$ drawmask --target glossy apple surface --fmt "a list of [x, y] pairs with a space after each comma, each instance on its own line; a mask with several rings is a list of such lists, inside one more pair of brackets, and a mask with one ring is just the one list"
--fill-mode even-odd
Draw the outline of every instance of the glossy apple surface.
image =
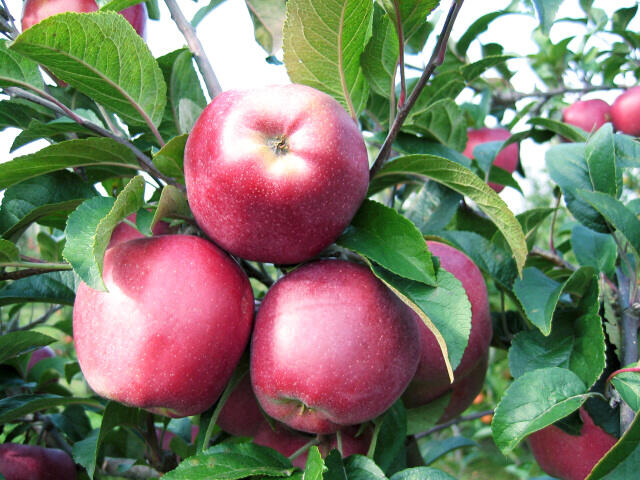
[[589, 133], [594, 132], [611, 119], [610, 113], [611, 107], [607, 102], [598, 99], [578, 101], [563, 110], [563, 121], [568, 124], [576, 126]]
[[[473, 157], [473, 151], [476, 146], [484, 143], [496, 141], [503, 141], [512, 136], [508, 130], [501, 128], [482, 128], [480, 129], [472, 129], [468, 130], [468, 140], [463, 154], [472, 160]], [[519, 158], [519, 149], [518, 145], [514, 143], [506, 147], [498, 154], [494, 160], [493, 165], [501, 168], [512, 174], [517, 169]], [[504, 186], [490, 182], [489, 186], [498, 193], [504, 189]]]
[[209, 237], [226, 250], [245, 259], [282, 264], [298, 263], [313, 257], [335, 240], [350, 222], [366, 194], [369, 180], [367, 153], [363, 139], [356, 124], [337, 101], [329, 96], [310, 87], [293, 84], [242, 91], [232, 90], [217, 96], [202, 113], [189, 136], [185, 151], [185, 177], [189, 202], [196, 220]]
[[267, 421], [261, 411], [251, 385], [250, 376], [247, 374], [234, 389], [224, 405], [221, 411], [217, 421], [218, 426], [224, 431], [232, 435], [247, 437], [253, 437], [257, 432]]
[[617, 442], [616, 438], [608, 434], [594, 423], [584, 408], [580, 409], [580, 415], [584, 423], [579, 436], [568, 434], [558, 427], [551, 425], [529, 436], [528, 441], [535, 459], [543, 470], [548, 474], [563, 480], [584, 480], [596, 464], [613, 446]]
[[70, 457], [62, 450], [39, 447], [39, 446], [9, 443], [0, 445], [0, 472], [6, 480], [76, 480], [76, 471], [74, 463]]
[[428, 241], [427, 244], [432, 254], [438, 258], [442, 267], [453, 275], [462, 283], [471, 304], [472, 321], [469, 339], [460, 363], [454, 372], [454, 383], [450, 384], [445, 363], [435, 337], [422, 321], [417, 321], [420, 333], [421, 346], [420, 361], [416, 374], [403, 397], [404, 404], [411, 409], [426, 404], [452, 390], [452, 398], [445, 413], [446, 419], [456, 416], [467, 408], [481, 389], [487, 366], [487, 356], [492, 334], [492, 326], [489, 308], [487, 288], [481, 272], [471, 259], [459, 250], [440, 242]]
[[258, 313], [252, 339], [251, 360], [251, 377], [254, 391], [263, 410], [269, 415], [295, 429], [315, 433], [333, 433], [345, 426], [363, 423], [383, 413], [402, 393], [413, 376], [419, 359], [418, 327], [415, 314], [364, 266], [339, 260], [326, 260], [304, 265], [282, 278], [268, 292]]
[[124, 16], [142, 38], [145, 38], [146, 32], [146, 24], [148, 19], [148, 15], [146, 5], [144, 2], [132, 6], [125, 9], [119, 12], [120, 14]]
[[27, 372], [37, 363], [42, 360], [46, 358], [51, 358], [56, 356], [55, 352], [50, 347], [47, 346], [37, 349], [32, 353], [27, 366]]
[[[117, 244], [125, 242], [133, 239], [146, 237], [141, 232], [132, 226], [124, 222], [121, 222], [114, 228], [107, 248], [111, 248]], [[158, 221], [152, 229], [152, 235], [164, 235], [172, 233], [169, 224], [163, 221]], [[128, 216], [127, 219], [135, 225], [137, 217], [135, 213]]]
[[128, 241], [108, 249], [105, 256], [103, 276], [108, 292], [95, 291], [83, 283], [78, 288], [73, 313], [73, 331], [80, 366], [91, 388], [100, 395], [128, 405], [144, 408], [155, 413], [178, 417], [198, 414], [210, 407], [220, 395], [248, 342], [253, 316], [253, 295], [246, 275], [226, 254], [205, 239], [184, 235], [167, 235]]
[[611, 107], [611, 117], [615, 128], [619, 131], [636, 137], [640, 136], [640, 85], [627, 90], [618, 97]]

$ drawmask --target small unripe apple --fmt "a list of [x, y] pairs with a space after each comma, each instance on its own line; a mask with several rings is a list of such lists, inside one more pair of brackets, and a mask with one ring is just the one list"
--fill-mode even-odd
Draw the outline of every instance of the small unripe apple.
[[183, 235], [167, 235], [127, 241], [108, 249], [104, 258], [103, 278], [108, 292], [94, 290], [83, 283], [78, 288], [73, 313], [73, 330], [80, 367], [91, 388], [101, 396], [157, 413], [175, 417], [194, 415], [203, 412], [215, 402], [226, 385], [248, 342], [253, 316], [253, 295], [247, 276], [225, 253], [204, 239]]
[[611, 108], [607, 102], [599, 99], [578, 101], [563, 110], [563, 122], [578, 127], [587, 132], [594, 132], [611, 119], [610, 112]]
[[611, 108], [611, 117], [615, 128], [619, 131], [636, 137], [640, 136], [640, 86], [636, 86], [627, 90], [616, 99]]
[[[503, 128], [483, 128], [479, 129], [472, 129], [468, 130], [468, 140], [463, 154], [473, 160], [473, 150], [478, 145], [489, 142], [507, 140], [511, 135], [509, 131]], [[512, 174], [517, 169], [519, 158], [519, 149], [518, 145], [514, 143], [509, 145], [500, 152], [494, 160], [493, 165], [503, 169]], [[489, 186], [499, 194], [504, 188], [504, 186], [490, 182]]]
[[[111, 248], [117, 244], [125, 242], [133, 239], [145, 237], [140, 231], [125, 222], [121, 222], [114, 228], [107, 248]], [[152, 235], [164, 235], [172, 233], [170, 225], [163, 221], [158, 221], [152, 229]], [[126, 219], [135, 224], [136, 222], [137, 215], [135, 213], [128, 216]]]
[[[98, 11], [98, 6], [95, 0], [26, 0], [23, 10], [22, 19], [22, 31], [26, 30], [35, 24], [53, 15], [68, 12], [86, 13]], [[147, 18], [147, 12], [145, 3], [141, 3], [127, 8], [119, 13], [123, 15], [135, 29], [140, 36], [144, 37]]]
[[232, 435], [246, 437], [251, 437], [255, 436], [258, 430], [267, 422], [259, 406], [251, 385], [250, 377], [248, 373], [234, 389], [224, 405], [221, 411], [217, 421], [218, 426], [224, 431]]
[[257, 315], [251, 346], [251, 377], [254, 391], [263, 410], [269, 415], [295, 429], [315, 433], [332, 433], [346, 426], [364, 423], [386, 411], [402, 393], [413, 376], [419, 359], [418, 327], [415, 313], [408, 307], [364, 266], [339, 260], [325, 260], [301, 266], [278, 281], [267, 293]]
[[536, 461], [546, 473], [562, 480], [584, 480], [589, 474], [598, 461], [613, 447], [617, 440], [595, 424], [585, 409], [581, 407], [580, 415], [584, 423], [579, 436], [570, 435], [558, 427], [551, 425], [530, 435], [528, 441]]
[[37, 363], [42, 360], [46, 358], [52, 358], [56, 356], [55, 351], [48, 346], [46, 346], [35, 350], [32, 354], [27, 365], [27, 372]]
[[461, 283], [470, 301], [472, 318], [469, 339], [460, 363], [454, 371], [454, 383], [450, 383], [444, 359], [435, 337], [422, 321], [418, 319], [421, 345], [420, 361], [416, 374], [403, 397], [405, 405], [410, 408], [421, 406], [429, 403], [444, 394], [451, 391], [452, 397], [441, 421], [457, 416], [469, 406], [481, 389], [487, 367], [487, 356], [492, 334], [492, 326], [489, 308], [487, 288], [482, 273], [469, 257], [459, 250], [443, 243], [429, 240], [427, 244], [432, 254], [438, 258], [442, 267], [456, 277]]
[[201, 114], [189, 136], [185, 151], [185, 175], [188, 197], [195, 219], [208, 236], [228, 252], [245, 259], [282, 264], [294, 264], [310, 259], [334, 241], [347, 226], [365, 197], [369, 180], [367, 150], [357, 125], [338, 102], [328, 95], [307, 86], [292, 84], [243, 91], [231, 90], [218, 95]]
[[76, 471], [74, 463], [70, 457], [62, 450], [39, 447], [40, 446], [9, 443], [0, 445], [0, 473], [7, 480], [76, 480]]

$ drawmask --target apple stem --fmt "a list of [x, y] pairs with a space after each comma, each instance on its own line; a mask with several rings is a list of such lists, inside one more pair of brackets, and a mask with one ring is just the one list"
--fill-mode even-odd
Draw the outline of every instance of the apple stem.
[[274, 280], [267, 272], [257, 268], [244, 259], [240, 259], [240, 264], [243, 269], [248, 276], [257, 280], [261, 283], [268, 287], [270, 287], [274, 284]]
[[373, 165], [370, 171], [370, 177], [374, 177], [390, 157], [393, 142], [397, 136], [403, 124], [417, 100], [422, 91], [438, 66], [442, 64], [444, 60], [449, 37], [453, 26], [464, 0], [453, 0], [452, 4], [437, 43], [431, 57], [420, 78], [405, 103], [399, 108], [394, 121]]
[[377, 444], [377, 441], [383, 421], [374, 421], [374, 429], [369, 447], [368, 451], [366, 456], [371, 459], [373, 459]]
[[413, 436], [417, 439], [430, 435], [434, 433], [466, 421], [472, 421], [481, 418], [485, 416], [494, 414], [494, 410], [486, 410], [465, 416], [461, 416], [453, 419], [441, 424], [435, 426], [423, 432], [418, 433]]
[[192, 24], [187, 20], [177, 4], [176, 0], [164, 0], [167, 6], [174, 22], [184, 37], [190, 50], [194, 57], [208, 91], [211, 100], [221, 93], [222, 89], [200, 41]]
[[400, 9], [399, 0], [393, 0], [393, 6], [395, 11], [396, 23], [396, 29], [398, 38], [399, 48], [398, 64], [400, 72], [400, 79], [401, 93], [398, 102], [398, 108], [402, 108], [406, 95], [406, 87], [404, 57], [404, 36]]
[[305, 453], [311, 446], [318, 445], [320, 442], [318, 438], [314, 438], [297, 450], [291, 455], [287, 458], [292, 461], [299, 457], [301, 455]]

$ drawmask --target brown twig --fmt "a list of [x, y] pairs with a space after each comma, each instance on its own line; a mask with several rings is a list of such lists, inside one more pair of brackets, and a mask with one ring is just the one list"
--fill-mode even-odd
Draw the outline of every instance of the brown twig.
[[69, 268], [54, 267], [52, 268], [36, 268], [26, 269], [0, 273], [0, 281], [7, 280], [16, 280], [46, 273], [69, 270]]
[[203, 47], [192, 25], [186, 18], [180, 9], [175, 0], [164, 0], [176, 25], [183, 35], [191, 52], [195, 59], [211, 99], [220, 94], [222, 90], [214, 71], [207, 57]]
[[484, 411], [475, 413], [465, 416], [461, 416], [439, 425], [437, 425], [423, 432], [418, 433], [414, 435], [416, 439], [424, 437], [452, 426], [463, 422], [475, 420], [485, 416], [494, 414], [494, 410], [488, 410]]
[[546, 251], [538, 247], [534, 246], [530, 251], [530, 255], [534, 255], [545, 259], [563, 268], [573, 271], [577, 270], [577, 268], [569, 262], [565, 260], [558, 254]]
[[370, 171], [370, 176], [373, 177], [382, 167], [389, 158], [392, 150], [392, 145], [402, 126], [416, 102], [420, 94], [437, 67], [443, 63], [449, 38], [453, 25], [464, 0], [453, 0], [453, 2], [433, 53], [419, 80], [406, 101], [399, 109], [397, 113], [394, 121], [375, 161]]
[[516, 102], [522, 99], [529, 98], [536, 98], [549, 99], [558, 95], [563, 95], [567, 93], [580, 93], [582, 94], [597, 91], [622, 90], [629, 88], [624, 86], [606, 85], [588, 85], [581, 88], [572, 88], [564, 87], [553, 89], [546, 91], [525, 92], [509, 91], [495, 92], [492, 97], [493, 103], [497, 105], [508, 105]]
[[33, 328], [33, 327], [44, 323], [54, 314], [60, 310], [65, 306], [59, 305], [50, 307], [48, 311], [40, 317], [34, 320], [23, 326], [16, 329], [18, 331], [23, 330], [27, 330]]

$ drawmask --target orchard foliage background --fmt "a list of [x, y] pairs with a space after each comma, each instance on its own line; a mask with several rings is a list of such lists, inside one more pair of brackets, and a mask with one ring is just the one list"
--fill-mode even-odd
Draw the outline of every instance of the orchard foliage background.
[[[136, 228], [146, 235], [162, 218], [183, 233], [199, 234], [186, 200], [182, 165], [186, 136], [210, 98], [220, 92], [215, 75], [191, 27], [173, 0], [166, 1], [189, 46], [156, 59], [118, 11], [137, 2], [130, 0], [102, 2], [100, 13], [53, 16], [20, 35], [5, 7], [0, 22], [6, 40], [0, 41], [0, 126], [21, 128], [11, 150], [43, 138], [51, 145], [1, 164], [0, 188], [4, 189], [0, 214], [0, 392], [0, 441], [54, 446], [70, 452], [85, 478], [149, 478], [184, 461], [163, 478], [445, 479], [450, 478], [529, 478], [542, 475], [523, 440], [530, 434], [556, 422], [568, 432], [579, 432], [581, 405], [608, 434], [626, 437], [598, 465], [589, 479], [623, 479], [640, 468], [640, 423], [632, 420], [640, 405], [637, 335], [639, 311], [638, 282], [640, 256], [640, 143], [607, 124], [593, 133], [562, 123], [562, 107], [581, 93], [623, 89], [636, 85], [640, 74], [640, 35], [628, 28], [639, 6], [618, 9], [611, 17], [587, 0], [581, 0], [578, 18], [555, 18], [562, 0], [514, 0], [508, 8], [476, 19], [462, 36], [450, 38], [451, 25], [466, 12], [462, 1], [406, 0], [337, 0], [248, 1], [257, 39], [271, 63], [282, 60], [292, 82], [306, 84], [332, 95], [362, 127], [372, 163], [369, 196], [349, 227], [326, 255], [357, 255], [427, 317], [443, 337], [448, 367], [455, 370], [467, 343], [471, 317], [465, 291], [426, 254], [417, 261], [414, 253], [426, 251], [423, 237], [445, 241], [467, 253], [484, 273], [490, 294], [494, 328], [490, 368], [484, 390], [466, 416], [435, 426], [445, 406], [440, 402], [407, 411], [399, 401], [377, 421], [369, 456], [321, 458], [313, 446], [304, 473], [293, 469], [289, 460], [269, 450], [213, 430], [213, 446], [202, 444], [215, 407], [195, 418], [171, 420], [93, 396], [83, 379], [73, 350], [71, 315], [75, 289], [80, 280], [101, 289], [103, 258], [112, 230], [130, 214], [137, 212]], [[552, 194], [531, 196], [528, 210], [516, 216], [485, 182], [492, 181], [519, 190], [518, 177], [491, 165], [501, 148], [528, 138], [543, 145]], [[471, 62], [466, 53], [495, 19], [507, 15], [528, 15], [540, 21], [534, 36], [538, 51], [525, 57], [509, 49], [509, 41], [481, 44], [482, 59]], [[462, 155], [468, 130], [487, 123], [502, 123], [514, 133], [507, 142], [489, 142], [473, 150], [474, 161]], [[513, 58], [526, 59], [544, 88], [533, 92], [516, 92], [511, 83]], [[242, 261], [259, 300], [284, 269]], [[548, 34], [553, 25], [571, 22], [583, 26], [577, 49], [572, 36], [553, 43]], [[50, 344], [58, 354], [25, 371], [32, 350]], [[153, 439], [155, 427], [177, 434], [164, 454]], [[213, 0], [190, 22], [194, 26], [222, 2]], [[435, 49], [416, 57], [434, 36], [439, 36]], [[69, 85], [57, 87], [38, 65]], [[191, 423], [201, 426], [196, 442], [190, 440]], [[596, 47], [590, 38], [606, 38], [607, 48]], [[152, 0], [147, 4], [152, 18], [159, 12]], [[632, 370], [607, 377], [625, 366]]]

